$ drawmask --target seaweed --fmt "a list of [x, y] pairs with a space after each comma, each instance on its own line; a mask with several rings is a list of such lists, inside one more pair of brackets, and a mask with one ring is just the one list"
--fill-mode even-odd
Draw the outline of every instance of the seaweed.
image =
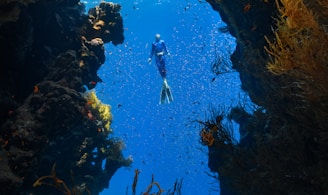
[[228, 55], [222, 52], [223, 51], [218, 51], [218, 48], [215, 47], [215, 57], [212, 63], [211, 64], [211, 70], [214, 74], [218, 75], [228, 73], [234, 72], [231, 67], [230, 62], [230, 60], [225, 56], [230, 56], [228, 53]]

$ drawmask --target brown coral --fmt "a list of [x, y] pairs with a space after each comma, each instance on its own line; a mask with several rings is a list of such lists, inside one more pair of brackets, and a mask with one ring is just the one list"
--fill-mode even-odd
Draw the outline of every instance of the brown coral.
[[[271, 41], [266, 37], [269, 47], [265, 47], [266, 52], [270, 55], [271, 61], [266, 65], [269, 71], [276, 75], [286, 75], [292, 79], [293, 83], [282, 88], [290, 90], [289, 95], [293, 95], [299, 102], [297, 108], [305, 109], [307, 107], [316, 110], [315, 113], [323, 116], [328, 117], [325, 113], [327, 110], [326, 106], [323, 107], [320, 105], [327, 105], [328, 83], [328, 57], [327, 53], [328, 39], [328, 35], [318, 21], [317, 13], [310, 10], [308, 6], [304, 4], [303, 0], [297, 0], [293, 1], [285, 0], [275, 1], [280, 15], [276, 21], [277, 29], [274, 34], [275, 40]], [[328, 1], [319, 1], [321, 6], [328, 6]], [[317, 7], [320, 5], [312, 5], [312, 7]], [[318, 114], [318, 109], [323, 112]], [[321, 109], [325, 107], [326, 111]]]
[[119, 13], [121, 7], [119, 4], [115, 4], [110, 2], [101, 2], [100, 5], [94, 8], [90, 9], [88, 13], [89, 17], [90, 26], [86, 26], [86, 30], [85, 37], [89, 40], [96, 38], [102, 38], [104, 43], [111, 42], [115, 45], [122, 43], [124, 39], [123, 34], [123, 21], [121, 16]]
[[105, 25], [104, 21], [103, 20], [100, 20], [96, 21], [93, 25], [93, 29], [97, 30], [101, 30]]
[[[62, 192], [63, 194], [70, 195], [83, 194], [83, 193], [85, 190], [87, 194], [91, 195], [91, 193], [83, 183], [81, 186], [74, 186], [70, 189], [63, 180], [59, 179], [56, 175], [55, 166], [56, 168], [56, 164], [55, 162], [52, 168], [51, 174], [49, 175], [42, 176], [36, 180], [33, 184], [33, 187], [38, 187], [43, 185], [48, 186], [54, 187], [55, 188]], [[73, 181], [73, 177], [72, 175], [72, 179]]]
[[268, 63], [268, 69], [275, 74], [282, 74], [287, 73], [298, 77], [304, 74], [307, 74], [316, 78], [318, 73], [327, 73], [326, 65], [328, 58], [325, 54], [325, 48], [328, 44], [328, 38], [326, 34], [319, 25], [314, 15], [305, 5], [302, 0], [291, 1], [287, 0], [281, 0], [282, 8], [277, 0], [276, 1], [278, 10], [281, 14], [277, 20], [277, 32], [275, 32], [275, 42], [271, 42], [267, 39], [270, 46], [266, 50], [273, 58], [272, 62]]
[[212, 129], [209, 131], [204, 128], [203, 128], [200, 133], [201, 139], [201, 143], [208, 146], [212, 146], [214, 142], [215, 139], [214, 138]]

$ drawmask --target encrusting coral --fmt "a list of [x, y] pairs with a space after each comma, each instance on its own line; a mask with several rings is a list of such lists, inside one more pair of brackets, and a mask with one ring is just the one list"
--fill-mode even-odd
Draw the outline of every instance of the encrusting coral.
[[[103, 127], [106, 132], [110, 132], [110, 125], [112, 120], [111, 107], [108, 105], [101, 102], [96, 95], [95, 91], [94, 90], [90, 90], [92, 91], [86, 92], [85, 97], [87, 101], [87, 105], [89, 105], [92, 111], [87, 111], [87, 115], [89, 119], [95, 120], [98, 117], [94, 117], [96, 116], [96, 114], [100, 116], [99, 120], [101, 120], [103, 124]], [[95, 113], [90, 113], [93, 112]]]
[[89, 20], [90, 24], [87, 27], [87, 40], [91, 40], [98, 37], [102, 37], [103, 41], [106, 43], [111, 41], [115, 45], [122, 43], [124, 39], [123, 32], [123, 21], [121, 16], [119, 13], [121, 7], [119, 4], [115, 4], [110, 2], [102, 2], [94, 8], [91, 8], [88, 13], [89, 15]]

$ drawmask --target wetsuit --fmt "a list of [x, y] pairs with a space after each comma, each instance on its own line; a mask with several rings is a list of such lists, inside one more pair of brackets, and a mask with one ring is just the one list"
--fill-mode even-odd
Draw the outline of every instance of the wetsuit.
[[162, 78], [165, 79], [166, 77], [165, 59], [167, 57], [165, 57], [168, 53], [165, 43], [163, 40], [159, 40], [152, 43], [152, 48], [151, 53], [149, 57], [150, 58], [152, 58], [153, 54], [155, 57], [155, 62], [158, 69], [160, 73]]

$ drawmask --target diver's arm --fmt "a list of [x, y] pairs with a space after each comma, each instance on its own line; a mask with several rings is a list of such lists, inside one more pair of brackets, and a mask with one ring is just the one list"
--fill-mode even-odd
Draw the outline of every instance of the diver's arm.
[[153, 43], [152, 46], [151, 52], [148, 59], [148, 63], [151, 63], [152, 59], [152, 57], [154, 54], [155, 49], [155, 45]]

